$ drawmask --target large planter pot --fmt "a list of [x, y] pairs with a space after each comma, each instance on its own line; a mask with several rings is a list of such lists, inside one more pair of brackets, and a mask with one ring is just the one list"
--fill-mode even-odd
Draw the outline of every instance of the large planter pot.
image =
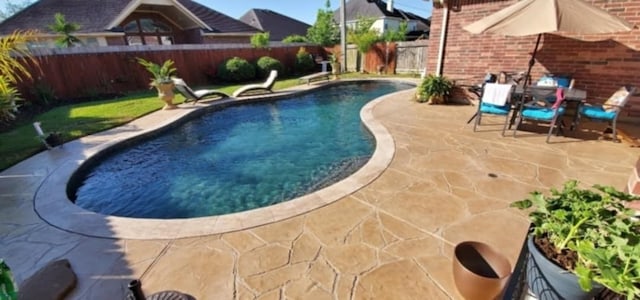
[[509, 262], [505, 257], [488, 245], [480, 242], [470, 241], [467, 241], [457, 244], [454, 250], [453, 265], [453, 274], [455, 283], [459, 292], [465, 299], [470, 300], [480, 299], [484, 300], [495, 299], [500, 296], [509, 280], [511, 273], [511, 267]]
[[163, 110], [175, 109], [177, 107], [173, 102], [174, 96], [175, 96], [173, 91], [175, 86], [173, 82], [169, 82], [171, 83], [162, 83], [157, 85], [156, 87], [158, 91], [158, 95], [160, 99], [164, 102], [165, 102], [165, 107], [164, 105]]
[[582, 290], [578, 282], [578, 277], [574, 274], [558, 266], [545, 257], [543, 253], [538, 250], [533, 241], [533, 236], [529, 235], [527, 242], [527, 246], [530, 254], [527, 261], [526, 277], [529, 288], [539, 299], [562, 299], [583, 300], [591, 299], [605, 288], [602, 285], [592, 282], [592, 290], [587, 292]]

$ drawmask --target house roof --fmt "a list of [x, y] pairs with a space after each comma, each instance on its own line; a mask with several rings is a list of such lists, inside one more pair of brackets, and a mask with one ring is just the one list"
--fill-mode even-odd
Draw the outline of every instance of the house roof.
[[[430, 20], [425, 18], [420, 17], [417, 15], [394, 7], [392, 12], [387, 10], [387, 3], [380, 0], [351, 0], [346, 3], [345, 11], [346, 10], [347, 21], [357, 20], [360, 17], [368, 17], [377, 19], [387, 17], [409, 20], [415, 20], [423, 27], [427, 27], [423, 29], [429, 31]], [[334, 20], [339, 23], [340, 18], [339, 9], [334, 12]]]
[[[116, 31], [110, 24], [122, 18], [122, 14], [128, 11], [132, 5], [149, 8], [154, 6], [149, 1], [133, 0], [40, 0], [0, 23], [0, 35], [9, 34], [15, 30], [36, 29], [43, 33], [52, 33], [48, 26], [53, 23], [53, 16], [57, 13], [63, 14], [68, 22], [80, 24], [80, 28], [76, 33], [103, 33], [107, 31]], [[191, 27], [201, 27], [206, 31], [224, 33], [243, 33], [258, 32], [259, 30], [246, 24], [193, 1], [189, 0], [164, 0], [168, 5], [157, 6], [159, 11], [164, 12], [169, 10], [180, 15], [180, 24], [187, 24]], [[185, 7], [190, 13], [184, 12]]]
[[275, 41], [280, 41], [286, 37], [295, 34], [305, 36], [310, 25], [295, 19], [267, 9], [251, 9], [244, 14], [240, 19], [242, 22], [266, 32], [270, 32], [270, 40]]

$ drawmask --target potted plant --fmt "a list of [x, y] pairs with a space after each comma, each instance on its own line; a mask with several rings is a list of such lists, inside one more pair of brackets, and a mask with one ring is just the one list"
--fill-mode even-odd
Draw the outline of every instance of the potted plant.
[[430, 74], [422, 81], [418, 88], [417, 97], [418, 102], [428, 102], [428, 104], [445, 104], [450, 93], [453, 88], [453, 82], [443, 76], [439, 76]]
[[137, 58], [138, 63], [145, 67], [153, 76], [151, 79], [150, 86], [157, 88], [159, 98], [165, 102], [164, 110], [177, 108], [175, 104], [173, 104], [174, 95], [173, 91], [175, 86], [172, 77], [175, 73], [176, 69], [172, 60], [165, 60], [162, 65], [151, 62], [141, 58]]
[[328, 56], [332, 71], [333, 76], [334, 74], [334, 79], [338, 79], [338, 75], [340, 74], [341, 65], [339, 59], [339, 54], [337, 51], [336, 53], [332, 53]]
[[[607, 186], [594, 185], [592, 189], [581, 189], [577, 181], [571, 180], [565, 183], [562, 190], [551, 189], [551, 194], [546, 196], [539, 192], [532, 192], [529, 198], [514, 202], [511, 206], [521, 209], [530, 209], [529, 216], [533, 225], [533, 230], [528, 239], [528, 246], [533, 267], [527, 267], [527, 280], [534, 293], [545, 293], [554, 292], [562, 299], [590, 299], [604, 287], [630, 300], [640, 298], [640, 223], [634, 216], [636, 212], [627, 207], [628, 203], [639, 198]], [[548, 282], [551, 288], [541, 287]]]

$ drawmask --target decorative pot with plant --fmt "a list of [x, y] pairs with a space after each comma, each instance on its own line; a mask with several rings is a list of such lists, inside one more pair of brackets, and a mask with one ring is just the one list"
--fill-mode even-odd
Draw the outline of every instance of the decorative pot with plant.
[[341, 72], [341, 64], [339, 60], [339, 52], [335, 52], [328, 55], [332, 71], [333, 76], [334, 74], [334, 79], [338, 79], [338, 76]]
[[174, 97], [174, 93], [173, 91], [175, 86], [172, 77], [175, 73], [176, 69], [172, 60], [165, 60], [162, 65], [159, 65], [141, 58], [137, 58], [138, 63], [145, 67], [153, 76], [151, 79], [150, 86], [157, 88], [159, 98], [165, 102], [164, 110], [173, 109], [177, 107], [173, 102]]
[[453, 87], [453, 82], [443, 76], [439, 76], [431, 74], [429, 74], [421, 83], [418, 88], [417, 95], [417, 102], [428, 102], [428, 104], [444, 104], [447, 102], [447, 98], [450, 94]]
[[[627, 207], [628, 202], [639, 199], [638, 197], [619, 191], [612, 187], [596, 185], [591, 189], [581, 189], [577, 181], [571, 180], [565, 183], [562, 190], [551, 189], [551, 195], [546, 196], [539, 192], [533, 192], [528, 199], [513, 202], [511, 206], [523, 209], [530, 209], [529, 216], [533, 225], [533, 231], [528, 240], [529, 250], [534, 267], [527, 267], [527, 279], [530, 289], [540, 297], [540, 293], [552, 293], [560, 299], [591, 299], [603, 286], [627, 299], [640, 299], [640, 222], [634, 217], [635, 211]], [[543, 287], [547, 283], [551, 287]]]

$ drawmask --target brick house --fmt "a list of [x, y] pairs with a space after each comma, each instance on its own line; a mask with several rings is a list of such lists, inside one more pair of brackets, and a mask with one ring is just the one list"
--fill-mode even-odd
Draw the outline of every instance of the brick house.
[[87, 46], [138, 45], [193, 44], [231, 43], [249, 43], [251, 35], [260, 32], [260, 30], [191, 0], [39, 0], [0, 24], [0, 36], [9, 34], [16, 30], [37, 30], [39, 39], [32, 47], [54, 47], [54, 41], [57, 35], [48, 28], [54, 21], [54, 14], [59, 13], [63, 14], [69, 23], [77, 23], [81, 28], [73, 34]]
[[[575, 87], [588, 91], [588, 102], [602, 102], [624, 83], [640, 86], [640, 44], [637, 25], [640, 21], [640, 0], [628, 0], [606, 1], [584, 0], [626, 20], [637, 28], [629, 32], [595, 35], [544, 34], [536, 58], [536, 62], [532, 70], [532, 80], [536, 80], [546, 73], [571, 75], [575, 80]], [[428, 73], [435, 73], [439, 64], [441, 36], [446, 33], [442, 55], [441, 68], [443, 75], [455, 80], [457, 84], [478, 84], [487, 72], [496, 73], [502, 71], [526, 71], [536, 40], [535, 36], [515, 37], [507, 37], [489, 34], [473, 35], [463, 29], [464, 26], [517, 2], [517, 0], [434, 0], [428, 59], [426, 68]], [[640, 122], [640, 98], [634, 96], [627, 107], [621, 114], [621, 120], [630, 121], [635, 123]], [[455, 96], [459, 96], [464, 91], [460, 90]], [[465, 94], [466, 98], [474, 98], [469, 94]]]

